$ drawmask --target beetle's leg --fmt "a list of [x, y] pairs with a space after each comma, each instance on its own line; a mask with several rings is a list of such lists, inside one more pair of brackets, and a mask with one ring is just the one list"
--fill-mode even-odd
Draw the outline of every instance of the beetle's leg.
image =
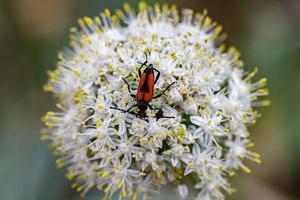
[[140, 65], [141, 63], [141, 65], [138, 70], [138, 71], [139, 76], [140, 78], [142, 73], [141, 70], [143, 66], [147, 66], [148, 60], [148, 56], [146, 52], [144, 52], [146, 57], [146, 61], [142, 63], [143, 62], [138, 62]]
[[145, 121], [149, 123], [149, 120], [145, 117], [141, 117], [137, 115], [138, 118]]
[[161, 108], [153, 108], [149, 103], [148, 107], [152, 110], [161, 110]]
[[148, 56], [147, 52], [144, 52], [145, 56], [146, 56], [146, 60], [145, 63], [148, 63]]
[[158, 70], [154, 68], [152, 69], [155, 70], [157, 73], [154, 84], [156, 84], [160, 76], [160, 74], [159, 70]]
[[131, 96], [131, 97], [135, 98], [137, 96], [131, 93], [131, 89], [129, 84], [126, 79], [122, 77], [123, 82], [124, 81], [127, 86], [127, 88]]
[[124, 112], [128, 112], [126, 110], [115, 107], [110, 107], [110, 109], [118, 110]]
[[145, 65], [143, 64], [139, 67], [138, 72], [138, 74], [141, 79], [141, 73], [142, 75], [141, 68]]
[[164, 91], [160, 94], [153, 97], [153, 99], [155, 99], [161, 97], [170, 87], [176, 83], [177, 82], [174, 82], [172, 83], [166, 87]]
[[163, 118], [176, 118], [174, 117], [168, 116], [164, 116], [163, 113], [162, 109], [160, 108], [158, 112], [156, 114], [156, 120]]
[[172, 116], [161, 116], [163, 117], [159, 117], [158, 119], [165, 118], [173, 119], [172, 118], [174, 119], [176, 117]]
[[129, 108], [126, 110], [126, 112], [130, 112], [131, 109], [138, 106], [138, 104], [135, 104], [133, 105]]

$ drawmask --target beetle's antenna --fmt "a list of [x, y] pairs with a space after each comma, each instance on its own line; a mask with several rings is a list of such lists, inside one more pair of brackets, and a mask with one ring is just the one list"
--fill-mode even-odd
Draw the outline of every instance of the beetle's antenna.
[[146, 51], [144, 53], [146, 57], [146, 61], [144, 62], [148, 63], [148, 55]]
[[145, 51], [144, 53], [146, 57], [146, 58], [145, 62], [138, 62], [138, 64], [141, 64], [141, 68], [143, 66], [149, 66], [147, 65], [148, 61], [148, 55]]
[[176, 81], [172, 83], [167, 86], [163, 91], [163, 92], [153, 97], [153, 99], [159, 98], [160, 97], [165, 94], [165, 92], [169, 90], [170, 87], [176, 83], [178, 82]]
[[130, 111], [122, 109], [115, 107], [110, 107], [110, 109], [113, 109], [121, 111], [125, 113], [129, 113], [134, 115], [137, 116], [138, 116], [138, 114], [132, 111]]

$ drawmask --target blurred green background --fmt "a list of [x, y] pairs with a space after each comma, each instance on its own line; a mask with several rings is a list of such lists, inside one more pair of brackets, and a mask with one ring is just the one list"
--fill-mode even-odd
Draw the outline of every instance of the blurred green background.
[[[69, 187], [69, 183], [64, 177], [64, 170], [55, 168], [54, 158], [47, 148], [47, 143], [39, 141], [39, 134], [41, 126], [40, 118], [46, 111], [53, 109], [55, 102], [52, 96], [42, 91], [42, 86], [47, 80], [46, 71], [54, 68], [58, 50], [64, 47], [67, 43], [68, 29], [75, 24], [78, 17], [87, 15], [94, 16], [105, 8], [115, 9], [120, 7], [125, 1], [81, 0], [0, 0], [0, 160], [0, 200], [51, 200], [80, 199], [79, 195]], [[194, 0], [170, 0], [171, 3], [175, 3], [180, 7], [190, 7], [197, 11], [207, 8], [210, 16], [224, 26], [225, 31], [229, 36], [225, 44], [236, 46], [242, 53], [242, 57], [248, 69], [258, 66], [260, 70], [259, 77], [267, 77], [269, 81], [270, 97], [273, 103], [271, 107], [260, 109], [264, 116], [258, 120], [257, 126], [251, 127], [252, 136], [256, 145], [254, 149], [262, 154], [263, 163], [258, 166], [250, 164], [252, 169], [252, 174], [248, 175], [241, 173], [236, 177], [232, 178], [234, 187], [239, 190], [227, 199], [244, 200], [285, 200], [300, 199], [300, 63], [300, 0]], [[86, 199], [95, 199], [93, 192], [88, 194]], [[135, 6], [137, 1], [127, 1]], [[168, 192], [161, 198], [168, 199]]]

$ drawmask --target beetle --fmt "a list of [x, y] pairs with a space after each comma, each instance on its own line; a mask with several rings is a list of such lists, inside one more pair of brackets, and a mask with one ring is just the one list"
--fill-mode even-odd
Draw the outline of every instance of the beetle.
[[[159, 110], [156, 114], [156, 119], [163, 118], [175, 118], [173, 117], [163, 116], [162, 108], [153, 108], [150, 103], [152, 100], [161, 97], [165, 92], [169, 90], [170, 87], [176, 83], [176, 81], [168, 85], [163, 91], [163, 92], [155, 96], [154, 95], [155, 84], [156, 84], [160, 76], [160, 74], [159, 70], [155, 69], [152, 63], [148, 64], [148, 57], [147, 53], [145, 53], [146, 57], [146, 59], [144, 63], [138, 62], [141, 65], [138, 70], [138, 74], [140, 79], [138, 85], [137, 92], [136, 94], [132, 94], [130, 85], [125, 78], [122, 78], [126, 85], [131, 97], [135, 98], [135, 99], [137, 103], [132, 106], [126, 110], [115, 107], [110, 107], [111, 109], [115, 109], [123, 112], [127, 112], [132, 114], [140, 118], [144, 118], [147, 117], [146, 112], [146, 111], [149, 107], [152, 110]], [[137, 113], [130, 111], [135, 107], [139, 108]], [[143, 70], [143, 73], [142, 70], [143, 67], [147, 67]], [[156, 71], [156, 77], [155, 75], [154, 71], [155, 73]]]

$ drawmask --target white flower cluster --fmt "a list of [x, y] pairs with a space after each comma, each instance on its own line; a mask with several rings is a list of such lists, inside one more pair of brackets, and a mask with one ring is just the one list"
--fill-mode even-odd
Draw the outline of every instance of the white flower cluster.
[[[164, 185], [171, 182], [178, 185], [178, 192], [182, 199], [188, 197], [188, 189], [182, 182], [190, 178], [199, 194], [194, 198], [200, 200], [225, 199], [224, 192], [232, 193], [232, 189], [226, 178], [240, 168], [246, 172], [251, 172], [243, 163], [244, 158], [260, 163], [259, 155], [248, 150], [254, 144], [250, 142], [247, 126], [254, 123], [259, 114], [252, 107], [270, 104], [268, 100], [258, 101], [257, 97], [267, 95], [268, 91], [262, 88], [266, 85], [266, 78], [255, 82], [251, 81], [257, 70], [245, 72], [237, 50], [233, 48], [225, 48], [222, 42], [224, 38], [222, 27], [208, 17], [206, 11], [195, 13], [189, 9], [184, 9], [179, 13], [175, 6], [162, 5], [156, 4], [152, 7], [141, 2], [137, 14], [128, 4], [124, 4], [124, 11], [118, 10], [112, 15], [107, 9], [96, 18], [85, 17], [79, 20], [80, 29], [72, 28], [69, 47], [59, 54], [59, 61], [56, 69], [49, 73], [49, 83], [43, 88], [47, 91], [53, 92], [58, 99], [60, 112], [48, 112], [43, 118], [46, 128], [42, 132], [42, 139], [50, 139], [50, 145], [58, 156], [57, 167], [67, 166], [67, 178], [75, 182], [71, 185], [83, 195], [93, 187], [105, 193], [103, 199], [111, 199], [114, 194], [118, 194], [120, 198], [146, 199], [154, 194]], [[138, 117], [132, 112], [138, 112], [138, 108], [133, 108], [131, 114], [111, 108], [115, 107], [126, 110], [136, 103], [136, 99], [131, 96], [125, 83], [121, 78], [126, 78], [134, 93], [140, 78], [138, 72], [140, 63], [146, 60], [145, 52], [148, 56], [148, 60], [160, 73], [160, 77], [155, 85], [155, 95], [161, 93], [170, 83], [175, 82], [164, 95], [149, 102], [153, 108], [160, 108], [164, 116], [171, 116], [175, 118], [156, 118], [156, 110], [147, 109], [145, 118]]]

